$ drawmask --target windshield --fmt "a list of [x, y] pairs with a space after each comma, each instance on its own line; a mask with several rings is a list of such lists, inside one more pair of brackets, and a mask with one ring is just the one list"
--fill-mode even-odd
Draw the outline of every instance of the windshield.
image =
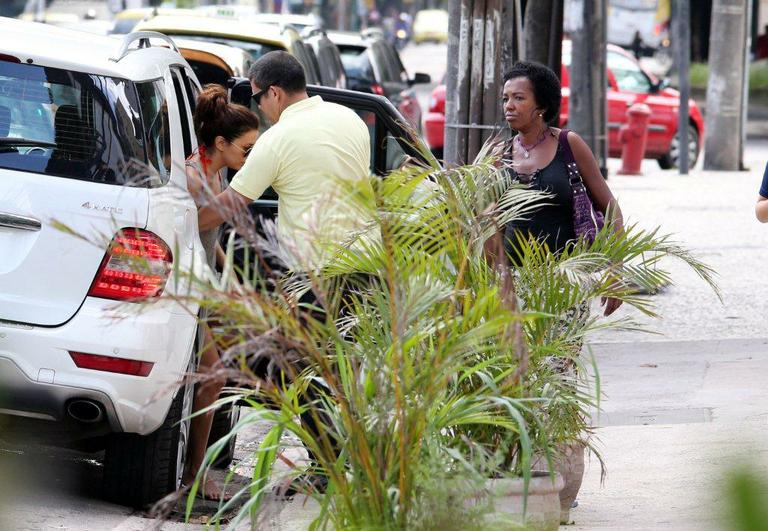
[[[142, 123], [134, 85], [126, 80], [38, 66], [0, 61], [0, 168], [9, 169], [110, 184], [146, 186], [158, 181], [158, 176], [146, 165], [145, 144]], [[153, 174], [148, 181], [147, 174]]]

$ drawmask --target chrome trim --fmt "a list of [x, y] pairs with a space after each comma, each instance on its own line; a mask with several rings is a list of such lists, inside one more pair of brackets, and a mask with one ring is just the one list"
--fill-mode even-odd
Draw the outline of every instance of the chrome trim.
[[34, 231], [40, 231], [42, 226], [40, 221], [34, 218], [30, 217], [13, 214], [5, 212], [0, 212], [0, 227], [6, 227], [23, 230]]

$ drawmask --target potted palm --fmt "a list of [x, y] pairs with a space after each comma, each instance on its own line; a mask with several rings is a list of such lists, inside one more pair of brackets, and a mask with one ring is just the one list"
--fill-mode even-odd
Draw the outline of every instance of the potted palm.
[[[602, 234], [591, 248], [578, 246], [564, 256], [548, 257], [531, 241], [522, 266], [513, 273], [495, 270], [484, 258], [483, 246], [499, 225], [531, 212], [545, 196], [514, 186], [486, 149], [471, 166], [452, 169], [406, 167], [367, 187], [347, 189], [349, 204], [367, 213], [370, 225], [334, 249], [334, 258], [321, 273], [276, 281], [268, 275], [226, 275], [219, 285], [208, 284], [200, 304], [211, 306], [229, 327], [227, 356], [240, 363], [235, 375], [248, 383], [220, 402], [241, 401], [251, 406], [231, 434], [256, 421], [270, 420], [271, 427], [256, 454], [253, 478], [239, 494], [247, 499], [235, 520], [257, 517], [276, 479], [282, 437], [290, 432], [314, 455], [313, 463], [289, 461], [289, 475], [310, 471], [328, 478], [325, 493], [308, 485], [306, 493], [319, 501], [316, 527], [418, 529], [443, 521], [469, 529], [510, 521], [552, 530], [561, 517], [556, 503], [558, 450], [588, 432], [585, 411], [596, 403], [598, 392], [581, 379], [565, 379], [548, 364], [550, 357], [576, 358], [568, 345], [601, 324], [592, 319], [556, 333], [554, 324], [576, 303], [597, 296], [612, 296], [650, 312], [649, 303], [615, 277], [651, 286], [668, 276], [655, 265], [663, 254], [681, 258], [711, 283], [711, 270], [665, 239], [632, 227], [620, 234]], [[544, 518], [533, 517], [526, 493], [539, 492], [532, 479], [536, 458], [547, 465], [543, 480], [550, 503]], [[250, 373], [248, 355], [263, 353], [290, 374], [290, 380], [267, 382]], [[499, 492], [509, 494], [508, 477], [519, 477], [522, 494], [519, 513], [500, 502], [490, 511]], [[364, 273], [369, 280], [346, 302], [335, 296], [338, 282]], [[324, 316], [294, 304], [295, 294], [311, 288], [327, 310]], [[268, 229], [266, 238], [253, 238], [249, 245], [262, 253], [279, 254]], [[310, 409], [296, 397], [319, 380], [322, 388]], [[296, 418], [309, 413], [322, 428], [319, 434], [309, 433]], [[226, 436], [210, 448], [206, 459], [212, 463], [229, 441]], [[295, 358], [303, 360], [302, 371], [293, 370]], [[236, 501], [220, 505], [223, 515]], [[620, 319], [613, 326], [630, 326]]]

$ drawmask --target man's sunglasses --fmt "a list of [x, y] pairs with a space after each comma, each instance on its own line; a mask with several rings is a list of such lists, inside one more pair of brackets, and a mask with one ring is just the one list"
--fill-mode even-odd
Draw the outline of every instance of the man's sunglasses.
[[252, 99], [256, 106], [260, 106], [260, 101], [263, 96], [264, 96], [271, 86], [272, 85], [267, 85], [265, 88], [256, 93], [252, 94]]

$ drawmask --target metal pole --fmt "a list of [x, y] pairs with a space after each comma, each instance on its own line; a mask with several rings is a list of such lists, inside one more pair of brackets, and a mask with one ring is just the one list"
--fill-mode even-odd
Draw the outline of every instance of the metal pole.
[[689, 141], [688, 129], [689, 125], [689, 106], [690, 84], [689, 70], [690, 56], [690, 9], [689, 0], [678, 0], [673, 3], [673, 19], [677, 43], [676, 47], [679, 78], [679, 88], [680, 96], [678, 129], [679, 149], [678, 167], [680, 175], [687, 175], [689, 171], [689, 153], [688, 149]]

